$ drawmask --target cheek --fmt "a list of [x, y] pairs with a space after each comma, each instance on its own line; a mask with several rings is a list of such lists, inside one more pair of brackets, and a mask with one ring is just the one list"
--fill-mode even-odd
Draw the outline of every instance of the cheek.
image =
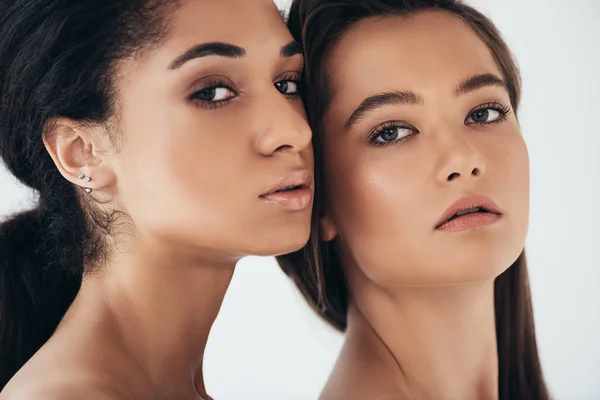
[[502, 172], [502, 180], [504, 184], [504, 198], [511, 223], [514, 227], [514, 234], [516, 239], [524, 245], [525, 237], [527, 232], [529, 216], [530, 180], [530, 172], [528, 151], [524, 139], [520, 133], [514, 133], [507, 142], [503, 154], [500, 154], [500, 160], [497, 160], [501, 167], [497, 169]]
[[247, 162], [247, 153], [243, 135], [231, 135], [232, 126], [219, 124], [219, 119], [206, 117], [191, 107], [180, 107], [170, 111], [167, 104], [152, 111], [148, 110], [145, 118], [131, 116], [130, 121], [123, 129], [127, 138], [122, 154], [124, 162], [122, 170], [123, 179], [120, 189], [125, 206], [138, 227], [159, 233], [170, 234], [176, 232], [186, 235], [193, 234], [198, 235], [230, 220], [231, 210], [241, 209], [233, 202], [241, 200], [235, 189], [239, 191], [240, 173], [244, 171], [243, 164]]
[[425, 251], [423, 243], [428, 225], [427, 217], [430, 213], [427, 209], [427, 179], [428, 169], [417, 166], [415, 158], [397, 148], [391, 149], [365, 149], [355, 153], [341, 149], [337, 152], [329, 152], [326, 166], [330, 208], [340, 239], [345, 243], [344, 248], [366, 276], [372, 281], [383, 281], [398, 273], [409, 275], [418, 268], [419, 259], [418, 255]]
[[486, 162], [487, 171], [484, 179], [485, 187], [499, 202], [506, 212], [512, 224], [526, 225], [529, 211], [529, 197], [530, 187], [529, 158], [525, 141], [517, 128], [510, 128], [500, 133], [501, 139], [488, 140], [481, 145]]
[[488, 171], [484, 180], [484, 187], [499, 203], [505, 212], [500, 230], [490, 237], [482, 247], [484, 251], [480, 252], [473, 251], [474, 259], [489, 264], [489, 276], [495, 277], [505, 271], [518, 257], [522, 252], [525, 245], [529, 220], [529, 198], [530, 194], [529, 165], [529, 157], [525, 142], [517, 127], [503, 132], [503, 140], [490, 142], [486, 148], [487, 167]]
[[529, 156], [525, 141], [521, 135], [518, 136], [515, 141], [514, 148], [510, 157], [511, 161], [508, 168], [510, 176], [509, 179], [515, 183], [515, 195], [519, 197], [524, 206], [528, 209], [529, 205], [530, 187], [530, 169]]

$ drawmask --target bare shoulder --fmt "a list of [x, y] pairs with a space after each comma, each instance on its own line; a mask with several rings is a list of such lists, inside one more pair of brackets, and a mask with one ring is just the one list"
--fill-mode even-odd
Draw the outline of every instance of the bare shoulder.
[[27, 384], [18, 381], [6, 387], [4, 391], [0, 394], [0, 400], [29, 400], [33, 399], [40, 400], [78, 400], [82, 399], [97, 400], [134, 400], [118, 388], [111, 385], [99, 382], [83, 381], [74, 381], [65, 379], [61, 381], [50, 381], [43, 378], [40, 380], [31, 382]]
[[[73, 399], [106, 400], [104, 399], [126, 400], [133, 399], [122, 384], [119, 374], [114, 372], [119, 368], [108, 368], [98, 359], [96, 363], [84, 357], [74, 357], [68, 351], [60, 352], [53, 349], [44, 347], [29, 360], [15, 375], [0, 394], [0, 400], [28, 400], [32, 399], [47, 400], [68, 400]], [[121, 377], [126, 375], [121, 373]]]
[[81, 324], [74, 329], [65, 329], [58, 331], [38, 351], [12, 378], [0, 395], [0, 400], [20, 400], [24, 399], [55, 400], [85, 399], [94, 400], [130, 400], [149, 397], [147, 392], [151, 390], [139, 369], [108, 334], [101, 331], [81, 328]]

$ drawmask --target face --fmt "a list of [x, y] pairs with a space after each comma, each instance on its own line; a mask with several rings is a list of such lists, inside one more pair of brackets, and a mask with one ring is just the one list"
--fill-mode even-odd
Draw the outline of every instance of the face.
[[332, 79], [333, 100], [323, 119], [326, 201], [326, 211], [322, 224], [326, 239], [336, 238], [346, 261], [346, 273], [351, 281], [355, 275], [365, 276], [381, 287], [447, 285], [493, 279], [510, 266], [523, 249], [527, 229], [529, 196], [528, 156], [501, 72], [485, 44], [459, 19], [441, 12], [425, 12], [406, 18], [394, 17], [361, 21], [347, 32], [327, 59], [326, 69]]
[[235, 257], [247, 255], [272, 255], [292, 251], [304, 245], [309, 235], [313, 167], [311, 137], [297, 88], [304, 60], [275, 7], [270, 0], [204, 0], [187, 1], [170, 16], [168, 37], [140, 60], [132, 60], [122, 64], [117, 85], [120, 108], [117, 127], [122, 137], [111, 161], [117, 178], [117, 200], [133, 221], [137, 236], [158, 243], [169, 243], [192, 249], [207, 249]]

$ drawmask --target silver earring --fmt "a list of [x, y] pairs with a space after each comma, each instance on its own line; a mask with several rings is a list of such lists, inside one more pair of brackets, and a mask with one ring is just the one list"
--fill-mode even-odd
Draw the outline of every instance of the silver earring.
[[79, 179], [86, 181], [84, 182], [89, 182], [93, 179], [91, 177], [83, 175], [81, 175], [80, 174]]
[[[79, 179], [85, 181], [85, 182], [89, 182], [93, 179], [90, 177], [83, 174], [79, 176]], [[92, 192], [92, 189], [90, 188], [84, 187], [84, 191], [89, 194], [90, 193]]]

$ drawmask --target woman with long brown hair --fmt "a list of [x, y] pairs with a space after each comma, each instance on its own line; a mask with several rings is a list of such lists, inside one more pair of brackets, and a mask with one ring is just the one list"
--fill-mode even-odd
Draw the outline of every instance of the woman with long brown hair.
[[311, 240], [303, 250], [277, 259], [318, 313], [333, 326], [346, 333], [346, 341], [321, 398], [326, 399], [543, 399], [549, 398], [538, 356], [524, 250], [529, 214], [529, 166], [527, 150], [517, 120], [520, 91], [519, 72], [510, 51], [492, 22], [473, 8], [455, 0], [295, 0], [292, 6], [288, 26], [305, 48], [306, 106], [314, 134], [317, 192]]

